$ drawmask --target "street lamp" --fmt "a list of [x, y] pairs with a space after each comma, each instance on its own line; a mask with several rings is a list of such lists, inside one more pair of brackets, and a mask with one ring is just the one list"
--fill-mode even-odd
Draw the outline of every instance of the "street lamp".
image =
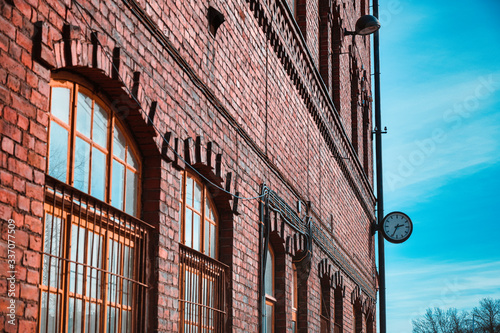
[[380, 23], [376, 17], [371, 15], [364, 15], [357, 20], [355, 27], [355, 31], [349, 31], [345, 30], [345, 35], [368, 35], [373, 33], [379, 30], [381, 26]]

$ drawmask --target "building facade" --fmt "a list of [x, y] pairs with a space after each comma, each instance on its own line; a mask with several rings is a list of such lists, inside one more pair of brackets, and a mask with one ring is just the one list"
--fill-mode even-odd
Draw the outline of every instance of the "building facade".
[[13, 332], [374, 332], [377, 279], [372, 228], [375, 200], [373, 192], [370, 57], [370, 37], [346, 35], [359, 17], [369, 13], [369, 1], [313, 0], [162, 1], [124, 0], [96, 1], [74, 0], [2, 0], [0, 4], [0, 217], [2, 221], [0, 285], [1, 310], [0, 331]]

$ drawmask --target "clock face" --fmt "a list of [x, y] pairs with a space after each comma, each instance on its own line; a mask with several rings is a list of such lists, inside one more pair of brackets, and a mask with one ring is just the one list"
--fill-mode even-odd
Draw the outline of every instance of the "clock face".
[[406, 214], [399, 212], [393, 212], [388, 214], [387, 214], [382, 223], [382, 230], [385, 238], [389, 241], [395, 243], [401, 243], [407, 240], [410, 236], [412, 232], [413, 226], [410, 218]]

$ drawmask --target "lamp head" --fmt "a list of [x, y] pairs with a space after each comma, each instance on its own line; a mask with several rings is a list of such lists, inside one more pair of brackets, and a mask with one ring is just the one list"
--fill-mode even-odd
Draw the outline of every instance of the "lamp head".
[[375, 32], [380, 29], [381, 26], [380, 23], [376, 17], [372, 15], [364, 15], [357, 20], [355, 28], [355, 31], [345, 31], [346, 36], [347, 35], [366, 35], [371, 34]]

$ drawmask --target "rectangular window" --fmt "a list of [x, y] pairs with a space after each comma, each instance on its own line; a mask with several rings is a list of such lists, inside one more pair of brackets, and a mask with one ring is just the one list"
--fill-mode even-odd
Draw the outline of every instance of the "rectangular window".
[[87, 195], [47, 175], [43, 252], [43, 262], [41, 282], [40, 332], [142, 332], [146, 331], [147, 321], [143, 319], [147, 309], [147, 284], [148, 238], [152, 227], [141, 221]]

